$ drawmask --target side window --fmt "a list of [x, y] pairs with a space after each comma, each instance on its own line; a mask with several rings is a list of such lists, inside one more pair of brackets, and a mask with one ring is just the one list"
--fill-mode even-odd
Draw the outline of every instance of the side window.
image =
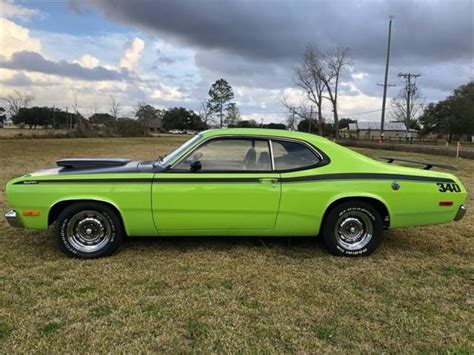
[[286, 170], [299, 169], [315, 165], [320, 162], [320, 158], [313, 153], [308, 147], [300, 143], [284, 141], [272, 140], [272, 145], [274, 157], [275, 169], [278, 170]]
[[171, 171], [199, 171], [203, 172], [224, 171], [234, 172], [245, 171], [271, 171], [271, 165], [268, 142], [267, 140], [255, 139], [236, 139], [214, 139], [204, 144], [187, 156], [174, 167]]

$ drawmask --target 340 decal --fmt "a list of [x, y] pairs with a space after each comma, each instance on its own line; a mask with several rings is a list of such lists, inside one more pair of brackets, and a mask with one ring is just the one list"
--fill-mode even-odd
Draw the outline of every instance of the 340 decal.
[[437, 183], [440, 192], [461, 192], [461, 190], [458, 184], [454, 183]]

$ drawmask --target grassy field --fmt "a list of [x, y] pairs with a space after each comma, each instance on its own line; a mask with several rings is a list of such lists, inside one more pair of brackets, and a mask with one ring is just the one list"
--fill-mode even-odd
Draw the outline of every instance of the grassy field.
[[22, 136], [28, 138], [47, 136], [58, 135], [62, 135], [67, 133], [67, 130], [53, 129], [30, 129], [24, 128], [26, 129], [12, 128], [4, 128], [0, 130], [0, 139], [10, 138], [22, 138]]
[[[446, 225], [388, 231], [381, 247], [371, 257], [358, 259], [338, 258], [328, 255], [318, 238], [281, 239], [225, 238], [128, 239], [118, 254], [106, 259], [83, 261], [65, 258], [56, 248], [51, 232], [13, 230], [2, 220], [0, 224], [0, 353], [137, 352], [275, 352], [279, 353], [352, 352], [411, 352], [474, 353], [474, 273], [473, 260], [474, 210], [472, 193], [468, 202], [469, 212], [463, 221]], [[73, 156], [95, 156], [152, 159], [169, 151], [181, 142], [183, 137], [131, 139], [82, 139], [0, 140], [0, 211], [8, 209], [4, 193], [5, 181], [15, 176], [47, 166], [52, 166], [56, 159]], [[451, 158], [433, 157], [438, 161], [454, 164], [459, 168], [458, 173], [470, 191], [474, 190], [473, 160], [455, 161]], [[376, 157], [388, 152], [361, 149], [364, 154]], [[410, 154], [414, 158], [434, 159], [429, 156]]]

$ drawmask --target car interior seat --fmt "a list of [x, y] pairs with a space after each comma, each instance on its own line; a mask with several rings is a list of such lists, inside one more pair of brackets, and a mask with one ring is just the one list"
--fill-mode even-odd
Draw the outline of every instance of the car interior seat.
[[254, 148], [249, 148], [246, 153], [244, 160], [244, 165], [245, 169], [251, 169], [255, 168], [256, 162], [256, 152]]
[[259, 158], [258, 163], [258, 167], [263, 170], [264, 169], [270, 166], [270, 156], [268, 152], [261, 152]]

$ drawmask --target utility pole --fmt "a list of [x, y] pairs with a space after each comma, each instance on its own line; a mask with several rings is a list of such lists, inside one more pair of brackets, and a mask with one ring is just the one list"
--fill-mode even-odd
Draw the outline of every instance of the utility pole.
[[390, 86], [394, 86], [392, 85], [388, 85], [387, 80], [388, 82], [388, 76], [389, 64], [390, 54], [391, 36], [391, 32], [393, 16], [390, 16], [389, 19], [388, 39], [387, 46], [386, 59], [385, 74], [383, 88], [383, 99], [382, 103], [381, 122], [381, 130], [380, 128], [381, 136], [381, 141], [383, 141], [384, 135], [384, 130], [385, 110], [386, 103], [387, 87]]
[[406, 83], [405, 84], [405, 89], [407, 96], [406, 105], [407, 103], [405, 122], [407, 132], [409, 131], [409, 127], [411, 118], [410, 103], [411, 95], [415, 93], [417, 89], [416, 86], [411, 80], [413, 78], [415, 79], [421, 75], [422, 74], [404, 73], [400, 73], [399, 76], [404, 78]]
[[68, 107], [66, 107], [66, 126], [67, 128], [65, 129], [69, 129], [69, 118]]

